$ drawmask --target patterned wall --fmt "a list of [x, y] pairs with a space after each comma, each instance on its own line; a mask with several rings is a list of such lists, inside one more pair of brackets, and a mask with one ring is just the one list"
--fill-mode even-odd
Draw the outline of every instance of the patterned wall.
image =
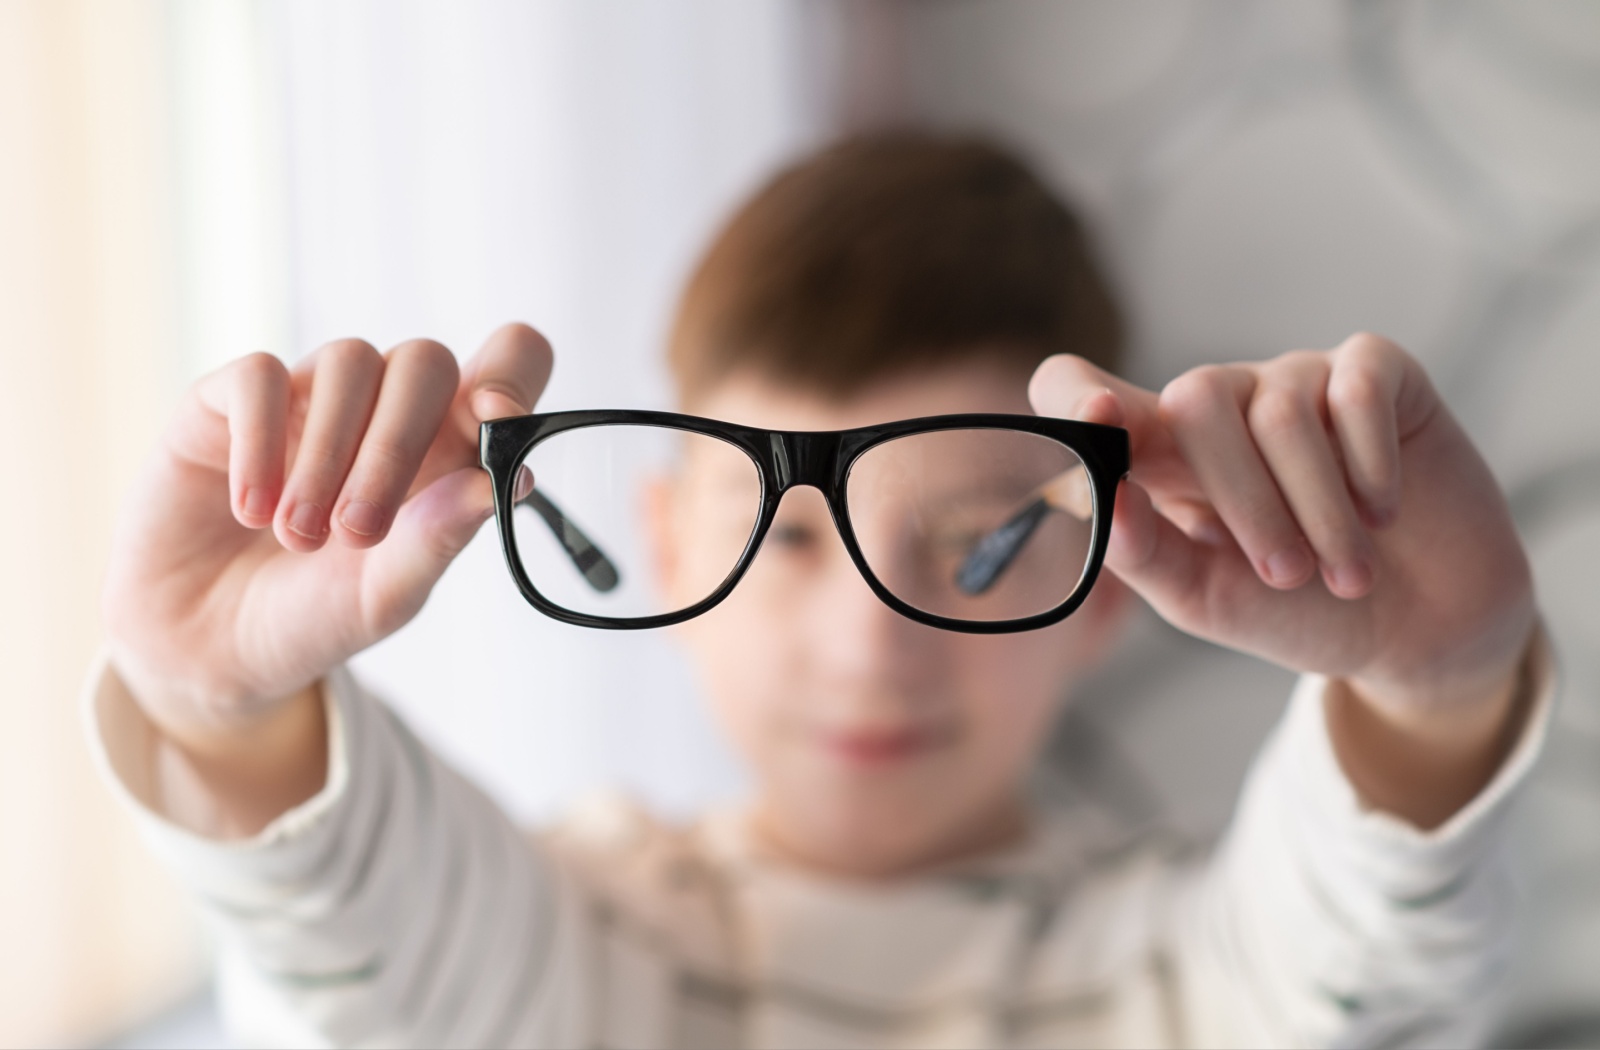
[[[1422, 358], [1506, 485], [1534, 556], [1544, 608], [1559, 642], [1567, 687], [1555, 735], [1534, 791], [1524, 874], [1536, 907], [1514, 981], [1511, 1041], [1575, 1039], [1583, 1012], [1600, 1010], [1600, 565], [1600, 41], [1600, 5], [1582, 2], [1227, 0], [1185, 2], [1072, 2], [888, 4], [900, 31], [876, 59], [899, 73], [895, 90], [864, 79], [876, 103], [855, 108], [1000, 131], [1030, 151], [1088, 211], [1135, 322], [1134, 378], [1153, 386], [1200, 362], [1269, 356], [1296, 347], [1328, 347], [1358, 328], [1388, 333]], [[1097, 779], [1128, 814], [1208, 835], [1225, 819], [1249, 756], [1286, 696], [1288, 677], [1146, 621], [1057, 741], [1063, 770]]]

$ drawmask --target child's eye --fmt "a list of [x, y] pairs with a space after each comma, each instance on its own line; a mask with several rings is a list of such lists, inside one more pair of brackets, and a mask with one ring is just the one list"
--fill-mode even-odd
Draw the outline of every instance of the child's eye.
[[985, 535], [984, 531], [971, 527], [947, 527], [933, 531], [928, 537], [929, 545], [932, 551], [942, 555], [961, 557], [970, 552]]
[[767, 542], [774, 543], [793, 550], [805, 550], [815, 545], [817, 541], [816, 530], [806, 525], [776, 523], [768, 533]]

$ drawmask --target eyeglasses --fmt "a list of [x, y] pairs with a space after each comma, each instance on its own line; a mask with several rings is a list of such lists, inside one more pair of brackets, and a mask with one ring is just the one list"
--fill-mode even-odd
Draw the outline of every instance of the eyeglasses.
[[[829, 433], [775, 431], [666, 412], [600, 410], [537, 414], [486, 421], [480, 429], [480, 462], [492, 477], [496, 519], [509, 570], [524, 598], [548, 617], [586, 627], [627, 629], [667, 626], [699, 616], [723, 601], [741, 581], [780, 603], [794, 600], [830, 568], [829, 520], [851, 561], [877, 597], [903, 616], [938, 628], [973, 633], [1021, 632], [1060, 622], [1084, 602], [1098, 574], [1109, 539], [1116, 486], [1130, 466], [1129, 441], [1123, 428], [1035, 416], [996, 414], [942, 415]], [[796, 486], [813, 486], [824, 496], [827, 515], [781, 500]]]

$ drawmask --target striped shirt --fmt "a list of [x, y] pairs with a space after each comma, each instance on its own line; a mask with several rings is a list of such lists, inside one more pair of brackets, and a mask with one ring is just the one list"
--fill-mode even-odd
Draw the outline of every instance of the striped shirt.
[[1548, 726], [1554, 675], [1542, 639], [1531, 667], [1535, 699], [1521, 737], [1491, 783], [1446, 825], [1427, 833], [1362, 806], [1341, 771], [1323, 726], [1324, 678], [1305, 675], [1251, 771], [1230, 831], [1208, 856], [1186, 855], [1157, 841], [1121, 838], [1083, 812], [1040, 812], [1022, 845], [956, 867], [895, 881], [850, 882], [795, 870], [764, 854], [737, 808], [677, 827], [615, 798], [581, 807], [559, 827], [534, 834], [520, 829], [342, 670], [325, 681], [331, 753], [325, 788], [247, 842], [209, 842], [164, 820], [152, 785], [150, 728], [113, 673], [97, 671], [87, 698], [99, 758], [154, 848], [193, 891], [219, 933], [222, 1006], [238, 1040], [254, 1046], [842, 1047], [1458, 1045], [1477, 1039], [1513, 918], [1505, 858], [1507, 816]]

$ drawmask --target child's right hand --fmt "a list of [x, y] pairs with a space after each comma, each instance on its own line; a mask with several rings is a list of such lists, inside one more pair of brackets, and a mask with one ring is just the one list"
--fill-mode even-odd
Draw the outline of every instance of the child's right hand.
[[330, 669], [399, 628], [416, 614], [444, 570], [491, 513], [490, 479], [477, 465], [478, 423], [532, 410], [553, 364], [548, 343], [530, 327], [510, 324], [498, 330], [462, 372], [444, 346], [423, 339], [403, 343], [384, 355], [356, 339], [330, 343], [290, 369], [266, 353], [243, 358], [198, 381], [188, 392], [157, 453], [137, 484], [119, 522], [103, 598], [111, 660], [136, 701], [165, 736], [187, 752], [214, 760], [259, 752], [273, 720]]

